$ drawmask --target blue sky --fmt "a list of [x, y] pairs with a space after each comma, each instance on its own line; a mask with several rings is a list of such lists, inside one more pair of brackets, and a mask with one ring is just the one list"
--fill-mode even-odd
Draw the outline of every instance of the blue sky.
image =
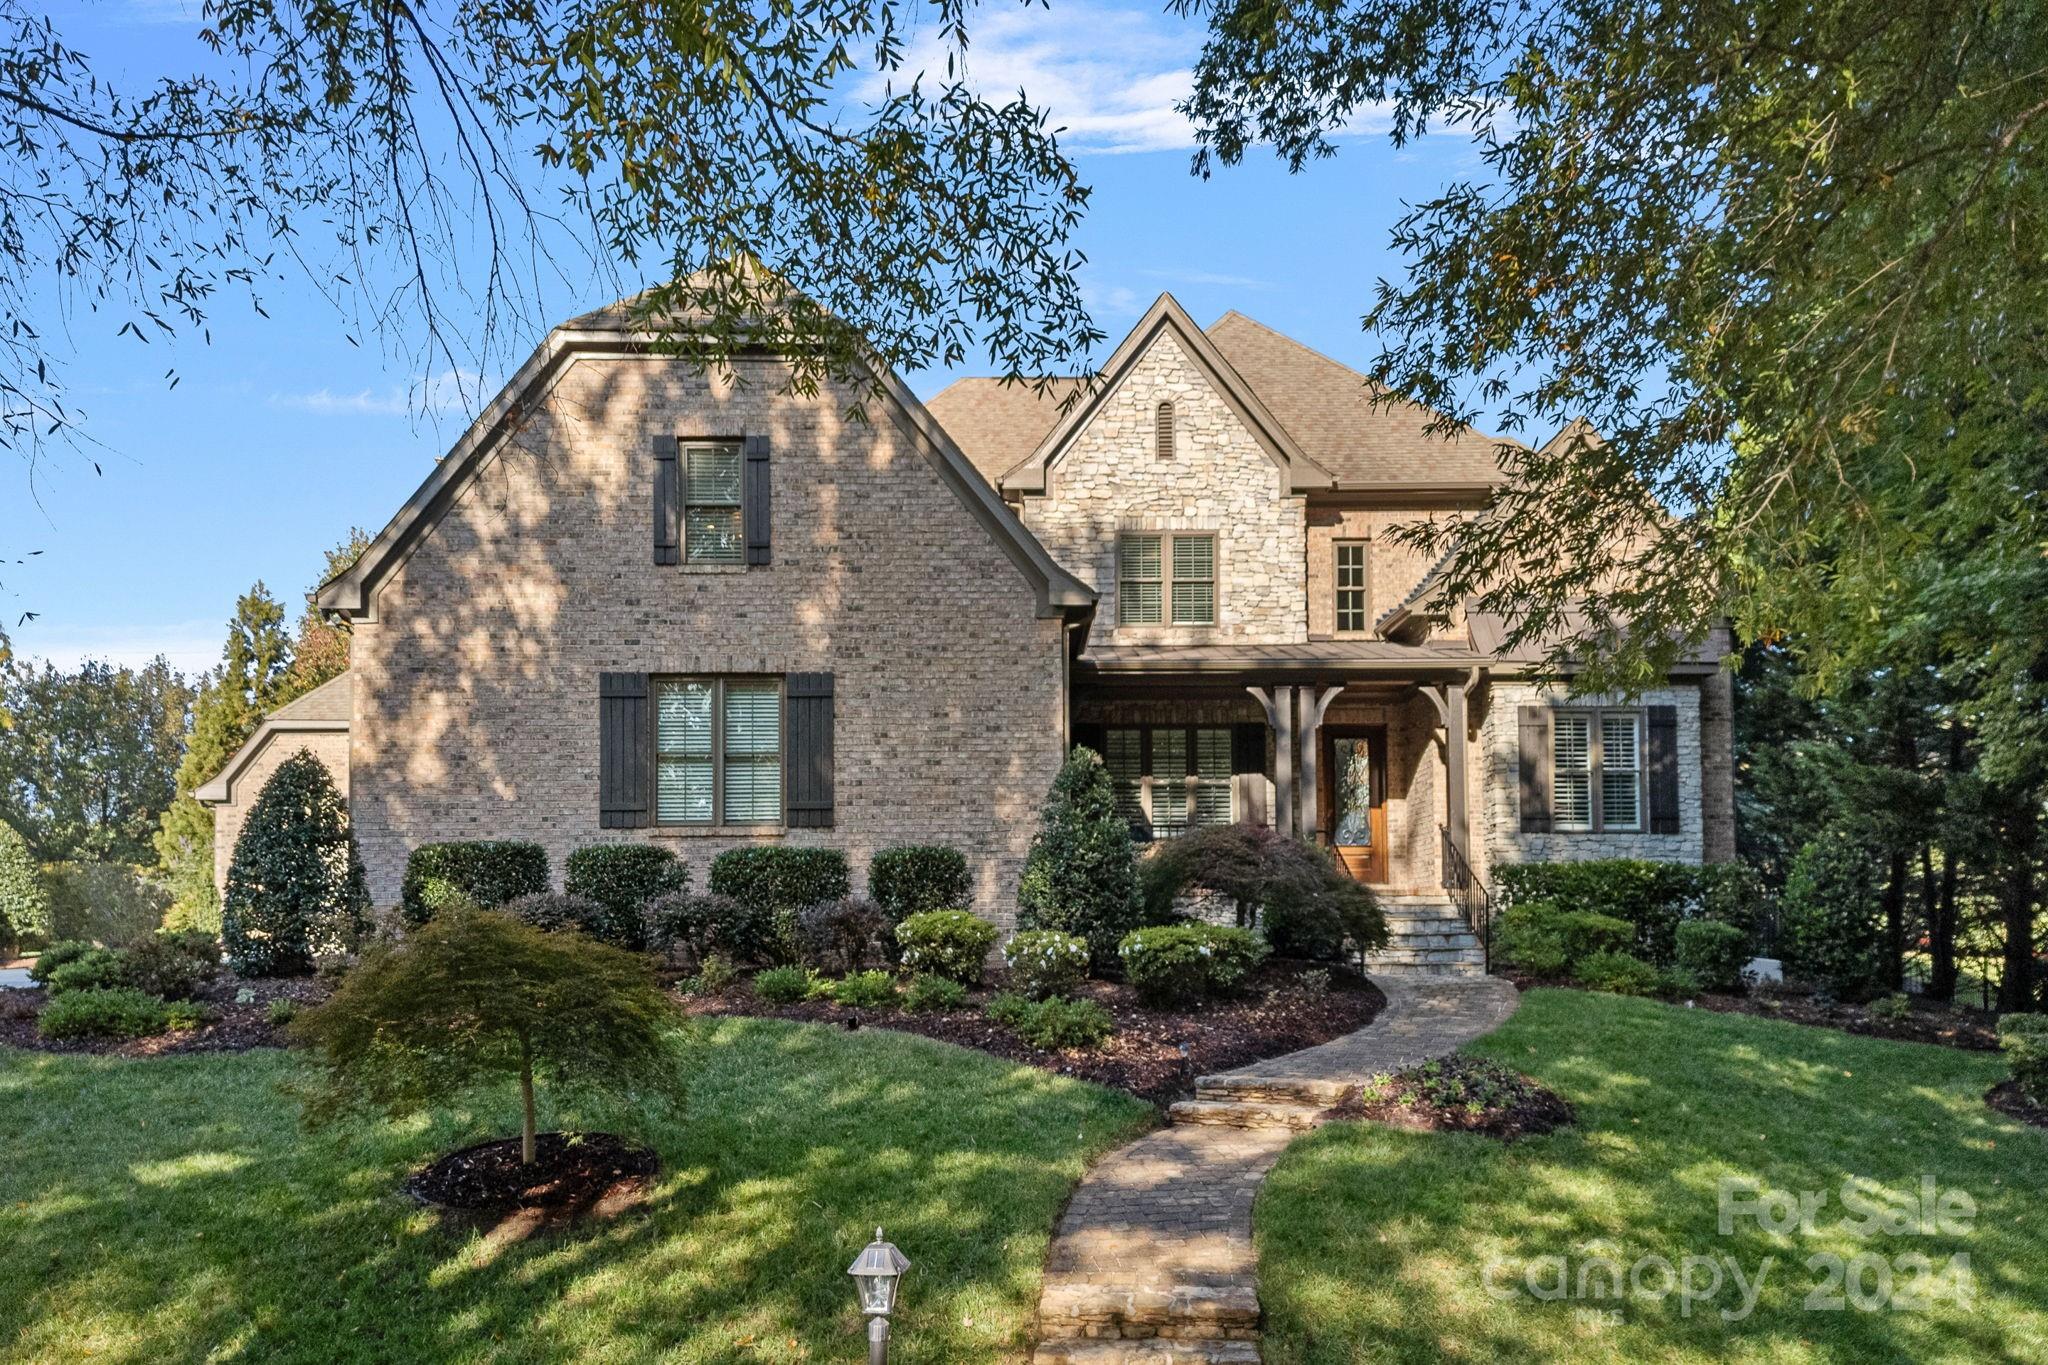
[[[102, 476], [83, 457], [58, 455], [29, 475], [17, 466], [0, 474], [0, 610], [18, 653], [68, 666], [89, 655], [136, 664], [159, 652], [187, 671], [213, 663], [236, 596], [260, 578], [293, 610], [326, 550], [355, 526], [378, 530], [463, 429], [465, 405], [453, 401], [422, 419], [418, 394], [441, 392], [441, 377], [418, 373], [400, 347], [350, 346], [341, 319], [307, 287], [288, 276], [263, 290], [267, 319], [226, 298], [209, 318], [212, 341], [143, 344], [113, 334], [120, 320], [72, 312], [68, 374], [72, 398], [88, 415]], [[1404, 204], [1428, 197], [1472, 162], [1462, 136], [1430, 137], [1398, 153], [1368, 120], [1337, 156], [1293, 177], [1268, 157], [1200, 182], [1187, 173], [1191, 135], [1171, 106], [1187, 88], [1199, 30], [1156, 9], [1053, 1], [1050, 11], [1001, 4], [975, 11], [970, 75], [988, 90], [1025, 89], [1067, 132], [1095, 198], [1079, 243], [1091, 261], [1083, 277], [1092, 313], [1114, 343], [1160, 291], [1171, 291], [1204, 324], [1233, 307], [1356, 366], [1376, 350], [1358, 324], [1379, 277], [1402, 270], [1387, 241]], [[61, 23], [104, 73], [134, 81], [196, 61], [199, 0], [129, 0], [86, 8]], [[610, 300], [565, 290], [549, 303], [556, 319]], [[926, 397], [952, 377], [935, 370], [906, 377]], [[181, 382], [167, 390], [164, 372], [175, 365]]]

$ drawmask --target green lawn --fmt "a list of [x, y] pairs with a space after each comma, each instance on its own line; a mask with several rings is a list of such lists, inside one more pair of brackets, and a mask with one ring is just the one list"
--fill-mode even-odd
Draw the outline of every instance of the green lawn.
[[[1990, 1112], [1980, 1095], [2005, 1072], [1998, 1058], [1573, 991], [1532, 991], [1509, 1024], [1471, 1048], [1533, 1075], [1578, 1106], [1579, 1128], [1505, 1147], [1483, 1138], [1408, 1133], [1362, 1124], [1335, 1124], [1294, 1145], [1267, 1182], [1256, 1210], [1268, 1362], [1459, 1361], [2045, 1361], [2048, 1346], [2048, 1135]], [[1922, 1254], [1937, 1268], [1967, 1252], [1976, 1298], [1967, 1309], [1944, 1296], [1917, 1307], [1809, 1311], [1804, 1301], [1827, 1277], [1806, 1260], [1831, 1253], [1846, 1263], [1867, 1254], [1858, 1283], [1865, 1304], [1881, 1301], [1878, 1262]], [[1976, 1217], [1954, 1235], [1850, 1234], [1839, 1190], [1845, 1176], [1871, 1178], [1902, 1197], [1916, 1196], [1923, 1173], [1975, 1200]], [[1736, 1322], [1741, 1296], [1730, 1271], [1713, 1298], [1705, 1262], [1694, 1263], [1695, 1298], [1688, 1318], [1653, 1261], [1642, 1270], [1643, 1295], [1602, 1299], [1606, 1280], [1579, 1272], [1603, 1253], [1626, 1271], [1653, 1255], [1682, 1270], [1685, 1256], [1731, 1258], [1749, 1279], [1771, 1257], [1753, 1313]], [[1719, 1230], [1719, 1181], [1748, 1176], [1773, 1189], [1825, 1191], [1813, 1232], [1767, 1233], [1745, 1216], [1727, 1236]], [[1555, 1297], [1559, 1262], [1564, 1257], [1566, 1296]]]
[[1027, 1336], [1051, 1223], [1088, 1160], [1150, 1124], [1153, 1111], [1130, 1097], [901, 1034], [734, 1020], [707, 1027], [687, 1112], [547, 1114], [543, 1123], [630, 1128], [658, 1147], [665, 1167], [648, 1209], [590, 1230], [512, 1243], [446, 1231], [394, 1192], [405, 1172], [444, 1149], [505, 1131], [513, 1101], [430, 1121], [363, 1121], [307, 1135], [280, 1087], [298, 1064], [280, 1052], [132, 1061], [0, 1051], [0, 1359], [149, 1361], [854, 1360], [865, 1350], [845, 1268], [879, 1222], [913, 1260], [899, 1317], [897, 1360], [935, 1362], [1014, 1360]]

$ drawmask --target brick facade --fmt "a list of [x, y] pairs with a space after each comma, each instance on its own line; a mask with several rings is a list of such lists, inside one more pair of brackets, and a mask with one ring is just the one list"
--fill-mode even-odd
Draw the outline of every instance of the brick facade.
[[[871, 852], [900, 842], [949, 842], [970, 856], [978, 911], [1007, 924], [1037, 808], [1063, 754], [1066, 704], [1062, 621], [1038, 616], [1033, 587], [885, 406], [869, 397], [866, 426], [844, 416], [854, 394], [826, 387], [810, 399], [783, 393], [779, 366], [749, 361], [738, 383], [649, 356], [577, 357], [406, 560], [376, 591], [375, 619], [359, 621], [354, 638], [353, 817], [375, 900], [394, 901], [408, 851], [422, 841], [527, 838], [545, 845], [557, 870], [574, 847], [599, 840], [648, 838], [677, 850], [700, 887], [717, 852], [761, 839], [847, 849], [860, 885]], [[836, 826], [786, 831], [599, 830], [598, 683], [601, 671], [697, 674], [832, 672], [836, 679]], [[772, 563], [748, 568], [656, 567], [651, 556], [652, 437], [723, 437], [765, 432], [771, 441]]]

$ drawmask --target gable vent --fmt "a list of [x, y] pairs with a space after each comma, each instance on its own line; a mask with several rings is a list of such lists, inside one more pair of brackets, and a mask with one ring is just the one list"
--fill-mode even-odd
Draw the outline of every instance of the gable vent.
[[1155, 437], [1156, 457], [1162, 460], [1172, 460], [1175, 455], [1175, 410], [1172, 401], [1160, 401], [1155, 408]]

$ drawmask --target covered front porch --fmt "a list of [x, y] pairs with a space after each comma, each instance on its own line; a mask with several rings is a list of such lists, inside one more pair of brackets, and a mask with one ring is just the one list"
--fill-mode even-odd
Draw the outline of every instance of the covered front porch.
[[1101, 751], [1118, 786], [1119, 804], [1141, 837], [1168, 837], [1205, 824], [1252, 820], [1329, 846], [1352, 876], [1391, 891], [1436, 891], [1447, 884], [1445, 861], [1471, 863], [1472, 788], [1479, 768], [1471, 752], [1477, 697], [1486, 684], [1483, 660], [1466, 652], [1361, 640], [1342, 644], [1106, 647], [1091, 650], [1077, 662], [1073, 701], [1074, 740]]

